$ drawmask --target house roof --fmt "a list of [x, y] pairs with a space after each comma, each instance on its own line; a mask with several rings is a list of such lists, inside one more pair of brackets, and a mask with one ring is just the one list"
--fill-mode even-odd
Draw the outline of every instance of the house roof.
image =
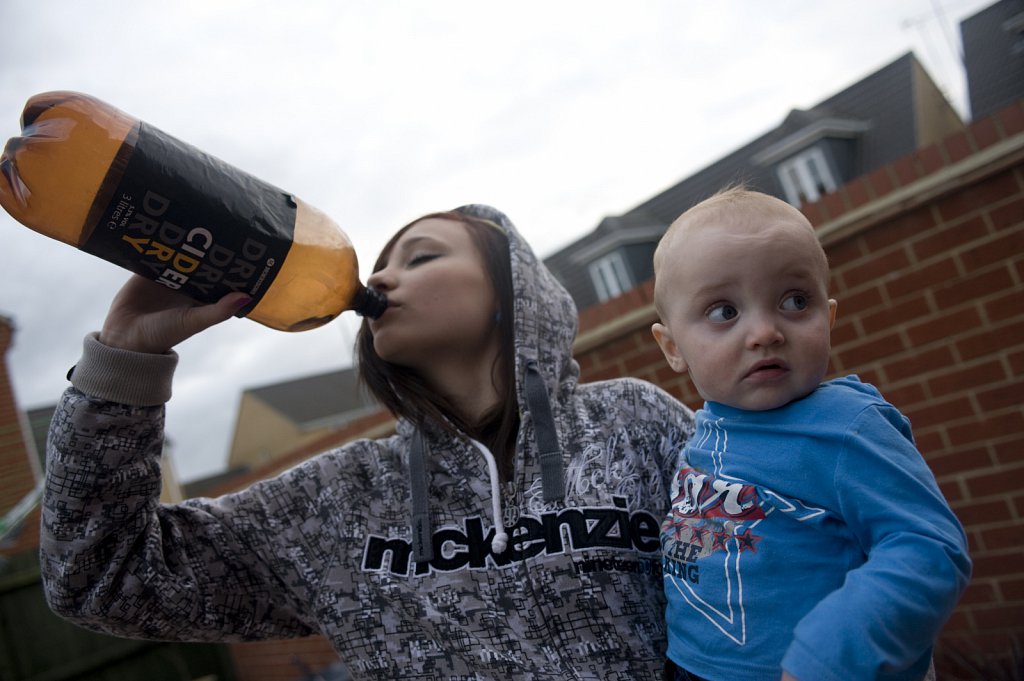
[[357, 372], [353, 367], [305, 377], [247, 390], [246, 393], [260, 400], [301, 427], [312, 427], [335, 422], [341, 418], [364, 412], [378, 404], [359, 382]]
[[855, 175], [865, 174], [906, 153], [913, 151], [917, 147], [913, 116], [913, 88], [916, 68], [923, 72], [913, 54], [908, 53], [807, 110], [795, 109], [789, 112], [779, 125], [634, 208], [627, 215], [636, 211], [655, 218], [666, 226], [688, 208], [729, 184], [742, 183], [761, 191], [778, 194], [772, 168], [768, 162], [757, 163], [757, 157], [767, 149], [805, 131], [826, 128], [831, 121], [833, 130], [840, 125], [851, 131], [871, 132], [862, 136]]
[[962, 21], [960, 26], [972, 118], [977, 119], [987, 117], [1024, 96], [1024, 0], [1000, 0]]
[[[605, 217], [593, 231], [545, 258], [545, 262], [559, 280], [567, 287], [582, 310], [597, 301], [587, 269], [588, 263], [626, 243], [638, 243], [625, 235], [633, 234], [654, 244], [670, 223], [687, 209], [728, 185], [738, 184], [786, 199], [776, 174], [777, 163], [822, 138], [842, 140], [856, 138], [857, 143], [848, 148], [843, 159], [846, 166], [838, 179], [842, 182], [868, 173], [918, 148], [922, 142], [921, 110], [933, 101], [922, 94], [939, 97], [938, 89], [913, 54], [908, 52], [853, 84], [807, 109], [792, 109], [778, 125], [686, 178], [649, 198], [621, 215]], [[649, 264], [635, 264], [635, 284], [650, 276]]]

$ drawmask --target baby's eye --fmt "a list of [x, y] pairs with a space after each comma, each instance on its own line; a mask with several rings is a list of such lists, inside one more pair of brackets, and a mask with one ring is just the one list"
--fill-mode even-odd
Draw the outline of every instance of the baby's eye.
[[708, 309], [706, 315], [709, 320], [716, 323], [727, 322], [738, 316], [738, 311], [732, 304], [725, 303], [715, 305]]
[[785, 298], [781, 304], [781, 309], [789, 311], [801, 311], [806, 309], [809, 305], [809, 299], [807, 295], [803, 293], [792, 293]]

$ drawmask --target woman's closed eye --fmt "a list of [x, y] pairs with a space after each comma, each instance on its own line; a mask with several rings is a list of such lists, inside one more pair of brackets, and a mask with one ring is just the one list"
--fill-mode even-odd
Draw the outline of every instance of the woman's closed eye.
[[416, 253], [409, 257], [406, 263], [406, 267], [414, 267], [423, 264], [439, 257], [440, 254], [434, 253], [427, 252], [423, 253]]

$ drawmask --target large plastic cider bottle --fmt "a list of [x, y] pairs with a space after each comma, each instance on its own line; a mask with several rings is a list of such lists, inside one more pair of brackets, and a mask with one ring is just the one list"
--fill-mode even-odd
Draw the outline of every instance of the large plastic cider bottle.
[[108, 260], [203, 302], [213, 302], [229, 292], [241, 291], [253, 299], [239, 314], [279, 330], [298, 331], [319, 327], [349, 308], [365, 316], [378, 317], [387, 305], [383, 295], [360, 284], [356, 255], [349, 239], [329, 217], [310, 205], [91, 96], [70, 92], [49, 92], [30, 97], [21, 116], [22, 136], [10, 138], [0, 159], [0, 205], [18, 221], [36, 231]]

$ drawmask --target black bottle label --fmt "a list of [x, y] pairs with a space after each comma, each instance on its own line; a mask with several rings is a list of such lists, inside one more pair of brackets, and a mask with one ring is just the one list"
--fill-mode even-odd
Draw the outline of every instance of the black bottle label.
[[253, 301], [238, 312], [238, 317], [248, 314], [268, 289], [285, 261], [294, 235], [296, 204], [292, 195], [263, 182], [151, 126], [141, 122], [134, 150], [127, 144], [123, 174], [107, 198], [89, 214], [92, 232], [81, 249], [205, 303], [215, 302], [229, 292], [245, 292]]

